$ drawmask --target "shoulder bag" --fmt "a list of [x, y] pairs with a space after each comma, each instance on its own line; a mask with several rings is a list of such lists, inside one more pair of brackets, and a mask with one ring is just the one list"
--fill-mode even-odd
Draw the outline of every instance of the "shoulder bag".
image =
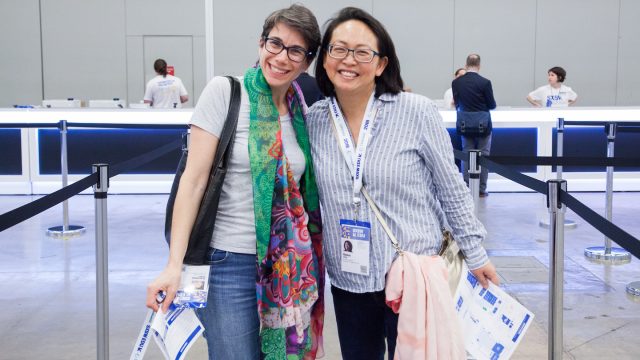
[[490, 112], [486, 111], [468, 112], [470, 111], [457, 111], [456, 130], [459, 135], [473, 137], [486, 137], [492, 132], [492, 125]]
[[[239, 82], [235, 77], [227, 76], [231, 85], [231, 93], [228, 112], [216, 151], [207, 186], [203, 195], [193, 227], [189, 238], [187, 250], [184, 259], [184, 264], [195, 265], [206, 264], [206, 258], [213, 231], [221, 192], [229, 161], [237, 125], [241, 96], [241, 90]], [[170, 245], [171, 226], [174, 204], [180, 180], [186, 166], [188, 155], [188, 147], [183, 145], [183, 152], [173, 182], [166, 209], [165, 224], [165, 240]]]
[[[463, 266], [464, 257], [457, 244], [456, 244], [450, 231], [443, 228], [442, 230], [443, 238], [442, 246], [439, 255], [443, 258], [448, 274], [448, 279], [451, 295], [454, 296], [456, 290], [459, 282]], [[400, 247], [397, 239], [391, 231], [375, 203], [363, 186], [361, 191], [378, 219], [381, 225], [389, 237], [396, 252], [400, 254], [404, 251]]]

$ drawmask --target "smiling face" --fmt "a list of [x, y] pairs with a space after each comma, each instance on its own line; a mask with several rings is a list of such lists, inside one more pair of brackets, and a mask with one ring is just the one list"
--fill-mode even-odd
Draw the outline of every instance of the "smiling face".
[[[285, 92], [291, 84], [300, 74], [306, 70], [309, 65], [307, 61], [297, 62], [290, 60], [285, 49], [278, 54], [273, 54], [266, 50], [264, 39], [261, 39], [259, 43], [259, 64], [266, 80], [273, 91]], [[267, 37], [279, 40], [285, 47], [293, 47], [295, 46], [307, 49], [307, 45], [299, 32], [284, 24], [278, 23], [273, 28]]]
[[[360, 94], [369, 96], [375, 87], [375, 78], [383, 73], [388, 61], [386, 57], [374, 56], [373, 60], [369, 63], [360, 63], [355, 60], [353, 52], [349, 52], [347, 56], [343, 59], [337, 59], [333, 58], [326, 53], [323, 65], [329, 79], [333, 85], [338, 96]], [[356, 20], [349, 20], [337, 26], [332, 33], [329, 44], [343, 46], [350, 49], [371, 49], [377, 52], [379, 51], [377, 38], [370, 28], [360, 21]]]

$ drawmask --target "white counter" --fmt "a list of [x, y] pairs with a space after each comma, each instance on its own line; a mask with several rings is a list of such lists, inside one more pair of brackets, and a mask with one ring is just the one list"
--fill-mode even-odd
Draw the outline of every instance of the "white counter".
[[[0, 109], [0, 128], [5, 124], [57, 124], [61, 119], [71, 123], [94, 124], [183, 125], [187, 124], [194, 109], [175, 109], [167, 110], [145, 109], [83, 109]], [[601, 121], [640, 122], [640, 107], [577, 107], [560, 109], [500, 108], [492, 112], [493, 128], [537, 128], [537, 156], [552, 156], [552, 136], [558, 118], [563, 118], [567, 121]], [[38, 137], [38, 129], [24, 129], [20, 131], [21, 141], [22, 175], [0, 175], [0, 194], [47, 194], [60, 188], [60, 175], [42, 175], [39, 170]], [[112, 179], [109, 191], [115, 193], [164, 193], [168, 192], [172, 178], [171, 174], [152, 174], [130, 175], [124, 174]], [[569, 191], [605, 191], [605, 172], [565, 172], [563, 176], [567, 179]], [[614, 191], [640, 191], [640, 172], [616, 172], [614, 178]], [[495, 174], [490, 174], [489, 183], [489, 191], [522, 191], [527, 189]], [[542, 180], [556, 177], [549, 166], [538, 167], [537, 172], [526, 174]], [[447, 128], [455, 128], [455, 110], [442, 110], [441, 114]], [[79, 175], [69, 175], [69, 184], [83, 177]]]

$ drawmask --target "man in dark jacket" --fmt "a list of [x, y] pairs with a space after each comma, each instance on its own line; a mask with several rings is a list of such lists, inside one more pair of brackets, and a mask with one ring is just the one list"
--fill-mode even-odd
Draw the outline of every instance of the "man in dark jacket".
[[[483, 77], [478, 74], [480, 67], [480, 56], [477, 54], [471, 54], [467, 57], [466, 64], [467, 74], [455, 79], [452, 83], [452, 91], [457, 111], [458, 123], [462, 119], [468, 119], [468, 116], [480, 117], [488, 120], [488, 132], [474, 135], [473, 129], [462, 130], [457, 125], [458, 134], [462, 136], [462, 144], [464, 152], [473, 149], [480, 150], [483, 156], [489, 155], [491, 144], [491, 119], [489, 110], [495, 109], [496, 105], [492, 88], [491, 81]], [[480, 197], [488, 197], [487, 186], [488, 171], [484, 166], [481, 171], [480, 182]], [[465, 181], [468, 183], [469, 174], [468, 176], [467, 164], [463, 162], [462, 164]]]

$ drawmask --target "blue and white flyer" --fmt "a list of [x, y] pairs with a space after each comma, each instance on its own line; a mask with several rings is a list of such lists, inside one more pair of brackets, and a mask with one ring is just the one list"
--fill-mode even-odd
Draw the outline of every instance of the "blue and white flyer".
[[454, 297], [454, 302], [461, 324], [466, 350], [470, 355], [479, 360], [494, 360], [509, 359], [522, 339], [535, 315], [497, 286], [491, 283], [485, 290], [465, 265], [462, 273], [462, 277]]
[[153, 320], [151, 327], [156, 342], [166, 359], [177, 360], [183, 359], [189, 349], [203, 332], [203, 326], [197, 317], [193, 308], [182, 306], [177, 306], [172, 303], [167, 313], [162, 313], [161, 307]]
[[173, 303], [179, 306], [186, 306], [192, 308], [206, 308], [209, 285], [210, 265], [183, 265], [181, 276], [180, 288], [179, 288], [173, 301]]

